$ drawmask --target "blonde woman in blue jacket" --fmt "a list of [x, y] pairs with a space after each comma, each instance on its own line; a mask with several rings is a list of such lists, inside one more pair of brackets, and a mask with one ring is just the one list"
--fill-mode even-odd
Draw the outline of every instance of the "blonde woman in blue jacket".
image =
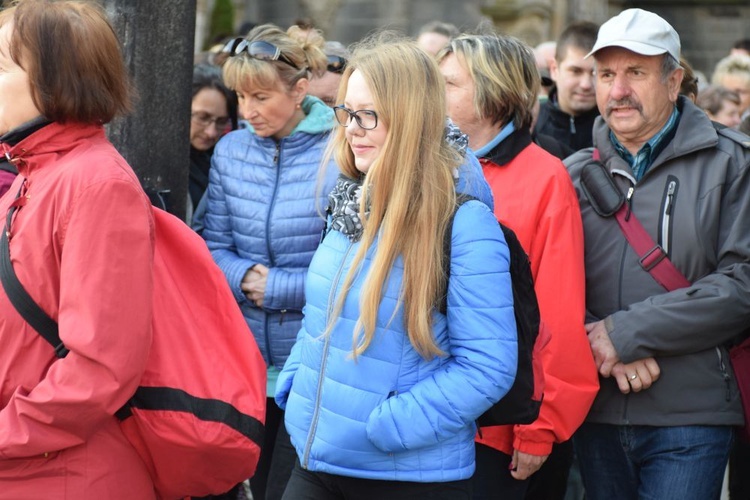
[[443, 80], [433, 59], [411, 41], [377, 38], [357, 48], [344, 73], [335, 110], [339, 126], [330, 147], [342, 173], [329, 199], [330, 213], [326, 235], [314, 256], [308, 272], [303, 326], [277, 383], [276, 401], [286, 411], [285, 423], [299, 458], [286, 489], [284, 499], [470, 499], [469, 479], [474, 471], [474, 420], [507, 392], [515, 377], [517, 350], [507, 247], [497, 222], [486, 205], [473, 200], [458, 207], [452, 229], [446, 316], [437, 307], [446, 285], [443, 243], [456, 203], [454, 174], [462, 160], [443, 138], [446, 109]]
[[223, 67], [224, 82], [237, 93], [240, 113], [251, 127], [226, 134], [215, 147], [209, 177], [204, 236], [214, 259], [225, 275], [268, 366], [268, 400], [266, 420], [266, 435], [257, 472], [250, 482], [253, 495], [257, 500], [279, 500], [294, 462], [294, 453], [283, 427], [283, 416], [273, 400], [276, 379], [291, 349], [301, 324], [307, 268], [319, 242], [324, 223], [319, 214], [325, 206], [325, 197], [335, 184], [336, 168], [327, 169], [328, 177], [319, 185], [319, 167], [330, 132], [335, 125], [333, 111], [317, 98], [306, 95], [310, 77], [325, 71], [327, 60], [322, 50], [323, 40], [316, 32], [300, 39], [298, 26], [285, 32], [272, 24], [256, 26], [246, 37], [230, 41], [225, 48], [228, 58]]

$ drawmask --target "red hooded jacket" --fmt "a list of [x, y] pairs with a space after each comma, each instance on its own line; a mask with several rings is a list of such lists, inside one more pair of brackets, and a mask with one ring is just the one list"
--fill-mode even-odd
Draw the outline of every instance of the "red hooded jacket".
[[152, 267], [154, 238], [151, 206], [132, 170], [105, 137], [103, 127], [52, 123], [31, 134], [13, 147], [0, 145], [19, 169], [19, 175], [0, 203], [2, 219], [23, 184], [23, 206], [17, 211], [11, 228], [10, 253], [16, 274], [31, 296], [59, 325], [60, 338], [71, 351], [64, 359], [56, 359], [52, 347], [19, 315], [0, 288], [0, 429], [0, 497], [17, 499], [154, 499], [153, 485], [139, 456], [122, 434], [114, 414], [134, 392], [143, 372], [151, 340]]

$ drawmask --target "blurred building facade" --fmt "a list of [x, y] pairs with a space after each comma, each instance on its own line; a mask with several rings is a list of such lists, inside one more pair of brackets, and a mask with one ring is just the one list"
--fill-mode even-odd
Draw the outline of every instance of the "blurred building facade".
[[[463, 30], [473, 30], [483, 21], [493, 23], [498, 30], [518, 37], [532, 45], [555, 38], [567, 23], [574, 20], [588, 20], [601, 23], [625, 8], [637, 7], [653, 11], [668, 20], [680, 34], [683, 46], [683, 54], [694, 67], [709, 76], [718, 60], [727, 55], [732, 44], [742, 38], [750, 38], [750, 0], [234, 0], [236, 27], [246, 21], [275, 23], [281, 26], [287, 26], [302, 18], [312, 19], [323, 31], [328, 39], [351, 43], [378, 29], [389, 28], [414, 36], [425, 22], [440, 20], [452, 23]], [[205, 38], [209, 14], [214, 0], [197, 0], [196, 47], [201, 47]]]

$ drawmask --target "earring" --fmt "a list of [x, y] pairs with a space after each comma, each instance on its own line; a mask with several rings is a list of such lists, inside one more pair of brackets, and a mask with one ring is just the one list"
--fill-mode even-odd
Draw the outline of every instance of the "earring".
[[301, 104], [299, 103], [296, 104], [296, 109], [300, 109], [301, 108]]

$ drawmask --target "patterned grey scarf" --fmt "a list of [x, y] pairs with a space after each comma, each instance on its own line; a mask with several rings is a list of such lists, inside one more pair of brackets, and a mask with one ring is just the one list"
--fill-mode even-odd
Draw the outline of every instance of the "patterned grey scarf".
[[[330, 228], [339, 231], [347, 236], [351, 242], [355, 242], [359, 241], [362, 235], [364, 227], [359, 215], [359, 208], [362, 190], [362, 181], [359, 179], [352, 179], [340, 173], [335, 186], [328, 196], [329, 203], [328, 210], [332, 217]], [[367, 210], [365, 216], [369, 215], [369, 210]]]

